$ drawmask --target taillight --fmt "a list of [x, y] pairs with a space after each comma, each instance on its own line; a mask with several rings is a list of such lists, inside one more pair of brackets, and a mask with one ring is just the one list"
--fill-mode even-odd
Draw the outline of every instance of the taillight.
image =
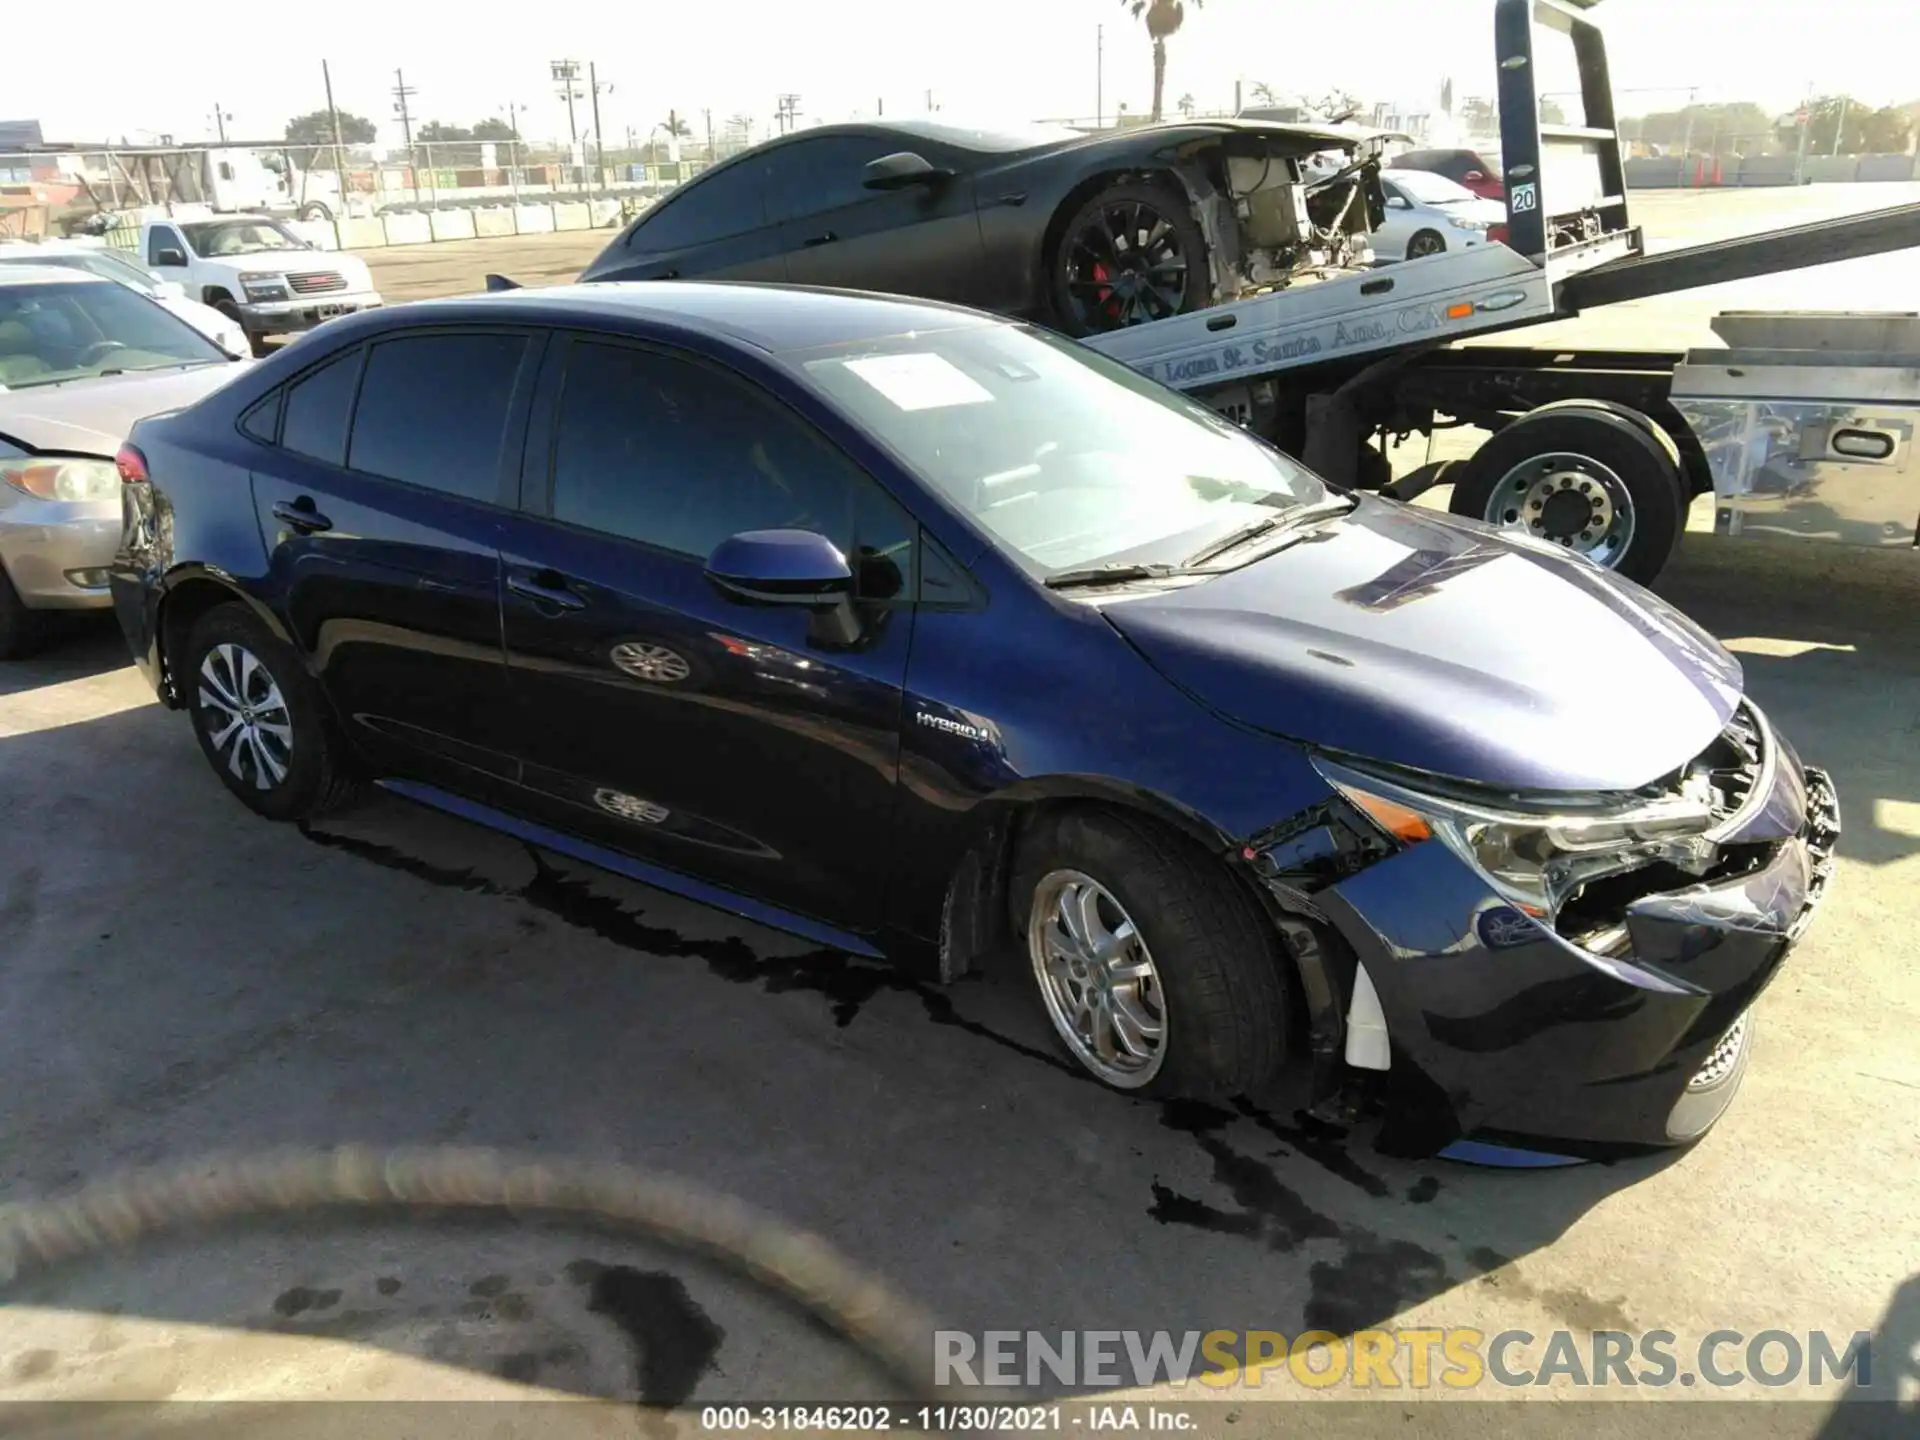
[[139, 448], [128, 442], [119, 448], [115, 458], [115, 465], [122, 482], [126, 484], [140, 484], [151, 483], [146, 458]]
[[1488, 238], [1491, 243], [1505, 244], [1509, 242], [1510, 236], [1509, 227], [1505, 224], [1495, 224], [1488, 229]]

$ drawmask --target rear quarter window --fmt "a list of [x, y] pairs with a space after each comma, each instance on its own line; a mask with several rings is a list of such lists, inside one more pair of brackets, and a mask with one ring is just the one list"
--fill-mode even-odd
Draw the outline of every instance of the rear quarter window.
[[345, 462], [348, 423], [364, 351], [356, 349], [315, 369], [287, 386], [280, 443], [287, 450], [337, 466]]
[[678, 250], [744, 233], [765, 224], [765, 161], [757, 158], [742, 163], [736, 162], [706, 173], [676, 190], [638, 220], [628, 234], [625, 247], [640, 254]]

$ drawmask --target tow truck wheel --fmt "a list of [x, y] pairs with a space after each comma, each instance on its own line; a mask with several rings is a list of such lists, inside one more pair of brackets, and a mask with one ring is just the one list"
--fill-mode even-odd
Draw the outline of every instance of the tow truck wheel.
[[1560, 545], [1640, 583], [1650, 583], [1670, 559], [1683, 527], [1685, 508], [1682, 474], [1671, 448], [1657, 440], [1651, 430], [1614, 408], [1563, 405], [1528, 414], [1488, 440], [1458, 471], [1450, 506], [1453, 513], [1524, 532]]
[[1051, 260], [1049, 289], [1057, 322], [1067, 334], [1077, 337], [1111, 331], [1199, 309], [1206, 304], [1209, 282], [1206, 243], [1185, 194], [1171, 181], [1146, 181], [1112, 184], [1093, 196], [1069, 218]]

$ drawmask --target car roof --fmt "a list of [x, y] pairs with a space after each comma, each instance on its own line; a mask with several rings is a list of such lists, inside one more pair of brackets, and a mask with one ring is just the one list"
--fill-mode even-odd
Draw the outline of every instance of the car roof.
[[53, 265], [37, 265], [29, 263], [8, 263], [0, 273], [0, 285], [11, 287], [46, 283], [111, 285], [116, 283], [103, 277], [69, 267]]
[[519, 319], [562, 325], [626, 320], [717, 336], [777, 354], [838, 343], [855, 343], [916, 332], [1007, 324], [1003, 320], [958, 306], [862, 292], [727, 281], [609, 281], [522, 288], [474, 296], [420, 301], [382, 313], [390, 320], [404, 316], [414, 323]]

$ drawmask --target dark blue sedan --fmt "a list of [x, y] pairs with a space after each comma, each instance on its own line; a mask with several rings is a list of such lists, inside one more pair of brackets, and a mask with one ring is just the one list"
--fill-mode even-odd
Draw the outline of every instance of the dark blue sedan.
[[1738, 663], [1681, 614], [1579, 558], [1439, 513], [1339, 492], [1222, 417], [1064, 339], [958, 308], [823, 291], [669, 283], [559, 287], [413, 305], [337, 321], [185, 411], [140, 423], [121, 456], [126, 530], [112, 591], [131, 649], [167, 704], [186, 709], [213, 770], [258, 815], [298, 821], [339, 803], [361, 780], [827, 944], [956, 976], [997, 950], [1019, 950], [1063, 1046], [1087, 1073], [1124, 1092], [1209, 1097], [1259, 1090], [1295, 1055], [1320, 1101], [1382, 1100], [1385, 1148], [1427, 1154], [1464, 1140], [1579, 1154], [1690, 1141], [1724, 1110], [1746, 1066], [1749, 1008], [1802, 931], [1826, 881], [1838, 818], [1831, 788], [1744, 697]]

